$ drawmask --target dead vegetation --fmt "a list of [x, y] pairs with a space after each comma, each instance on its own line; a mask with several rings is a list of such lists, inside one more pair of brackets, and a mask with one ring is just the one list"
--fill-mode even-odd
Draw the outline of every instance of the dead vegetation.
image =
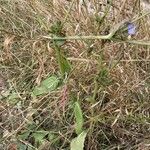
[[[104, 0], [92, 0], [88, 1], [76, 0], [10, 0], [0, 0], [0, 71], [7, 81], [8, 86], [5, 86], [5, 92], [2, 93], [0, 88], [0, 132], [1, 140], [0, 149], [18, 150], [47, 149], [51, 150], [54, 149], [66, 150], [70, 149], [70, 141], [76, 136], [74, 128], [75, 121], [74, 116], [74, 102], [79, 101], [83, 113], [84, 121], [83, 128], [88, 131], [85, 143], [85, 149], [90, 150], [146, 150], [150, 149], [150, 51], [149, 46], [126, 43], [127, 40], [150, 40], [150, 26], [144, 16], [136, 21], [137, 30], [135, 35], [129, 39], [127, 32], [124, 28], [118, 31], [112, 39], [108, 40], [61, 40], [56, 41], [59, 47], [51, 40], [43, 38], [43, 36], [54, 36], [65, 37], [78, 35], [82, 35], [86, 36], [91, 35], [105, 35], [109, 33], [110, 29], [118, 23], [125, 19], [131, 21], [137, 19], [143, 12], [141, 5], [139, 0], [116, 0], [109, 3]], [[35, 97], [31, 94], [34, 88], [42, 83], [42, 81], [51, 75], [55, 75], [61, 82], [57, 89], [47, 93], [39, 95]], [[61, 64], [58, 60], [57, 48], [61, 49], [63, 56], [71, 63], [71, 69], [67, 66], [67, 70], [61, 68]], [[4, 80], [0, 77], [0, 87], [4, 88]], [[35, 137], [43, 137], [39, 141]], [[65, 71], [70, 72], [66, 77]]]

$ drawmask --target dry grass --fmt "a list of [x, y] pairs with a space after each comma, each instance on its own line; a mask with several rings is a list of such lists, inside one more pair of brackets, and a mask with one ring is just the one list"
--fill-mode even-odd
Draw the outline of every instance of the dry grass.
[[[88, 133], [85, 144], [85, 149], [94, 150], [130, 150], [150, 150], [150, 51], [149, 47], [135, 44], [128, 44], [124, 42], [127, 38], [126, 32], [120, 33], [116, 39], [110, 40], [78, 40], [66, 41], [61, 47], [69, 61], [71, 62], [73, 68], [66, 82], [56, 90], [48, 94], [40, 96], [35, 99], [29, 94], [35, 86], [40, 84], [43, 79], [50, 75], [55, 74], [60, 77], [60, 72], [55, 55], [55, 50], [52, 42], [41, 37], [43, 36], [50, 35], [51, 28], [57, 21], [61, 21], [63, 25], [61, 34], [66, 36], [73, 35], [93, 35], [106, 34], [112, 26], [124, 19], [128, 19], [132, 20], [140, 16], [141, 8], [138, 0], [115, 0], [104, 20], [98, 21], [108, 5], [105, 0], [90, 0], [91, 5], [75, 0], [35, 0], [0, 0], [0, 71], [7, 81], [6, 96], [1, 96], [0, 104], [0, 128], [1, 140], [0, 149], [16, 150], [19, 142], [33, 149], [69, 149], [70, 142], [75, 136], [74, 125], [73, 104], [75, 100], [80, 101], [85, 120], [84, 128], [88, 129]], [[145, 17], [137, 21], [138, 30], [136, 34], [132, 39], [142, 39], [146, 40], [150, 39], [150, 27]], [[31, 136], [34, 131], [43, 130], [52, 132], [56, 137], [51, 141], [45, 137], [45, 140], [40, 146], [35, 144], [35, 139]], [[21, 132], [31, 130], [31, 133], [26, 140], [18, 138]], [[66, 94], [64, 111], [61, 106], [62, 96], [65, 93]], [[89, 102], [88, 100], [93, 97], [95, 101]], [[67, 87], [67, 94], [65, 92]], [[119, 37], [122, 41], [118, 40]]]

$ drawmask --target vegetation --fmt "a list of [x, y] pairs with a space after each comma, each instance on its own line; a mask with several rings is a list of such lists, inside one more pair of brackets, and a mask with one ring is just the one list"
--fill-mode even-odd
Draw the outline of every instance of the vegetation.
[[68, 0], [2, 0], [0, 2], [0, 122], [0, 150], [84, 150], [150, 150], [150, 144], [150, 52], [149, 48], [150, 44], [150, 25], [148, 21], [149, 12], [145, 12], [141, 6], [139, 0], [120, 1], [116, 0], [113, 1], [93, 0], [86, 1]]

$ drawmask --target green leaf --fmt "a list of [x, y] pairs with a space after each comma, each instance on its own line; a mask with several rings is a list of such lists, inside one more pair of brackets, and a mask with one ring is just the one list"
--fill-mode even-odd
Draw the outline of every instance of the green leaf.
[[78, 102], [75, 102], [75, 105], [74, 110], [76, 122], [75, 126], [76, 134], [80, 135], [79, 134], [83, 131], [83, 125], [84, 121], [82, 111], [80, 106]]
[[[50, 31], [51, 34], [52, 32], [52, 36], [55, 37], [64, 37], [65, 36], [62, 31], [63, 29], [62, 22], [61, 21], [57, 21], [51, 26]], [[65, 42], [67, 40], [60, 39], [62, 40], [55, 40], [55, 42], [57, 45], [58, 46], [62, 46]]]
[[16, 105], [18, 103], [20, 96], [19, 98], [19, 93], [17, 93], [13, 91], [11, 91], [13, 92], [9, 94], [8, 99], [9, 103], [13, 105]]
[[69, 73], [71, 69], [71, 65], [65, 56], [61, 51], [59, 46], [55, 43], [56, 56], [58, 57], [56, 57], [58, 62], [60, 71], [62, 76], [65, 77], [66, 72], [68, 74]]
[[50, 131], [47, 137], [49, 141], [52, 145], [59, 145], [60, 144], [60, 140], [59, 135], [55, 133]]
[[41, 86], [39, 87], [35, 87], [33, 91], [33, 94], [36, 96], [38, 96], [48, 92], [46, 88], [47, 87]]
[[28, 146], [27, 150], [36, 150], [36, 149], [30, 146]]
[[29, 135], [30, 135], [30, 131], [25, 131], [27, 132], [24, 132], [19, 135], [18, 136], [19, 139], [24, 140], [28, 139]]
[[30, 146], [32, 145], [27, 145], [20, 142], [17, 143], [17, 147], [18, 149], [16, 150], [34, 150], [36, 149]]
[[97, 77], [95, 78], [96, 80], [95, 81], [99, 83], [102, 87], [104, 87], [108, 86], [111, 82], [111, 78], [109, 77], [109, 73], [108, 69], [104, 68], [102, 68], [99, 73]]
[[36, 142], [42, 142], [44, 138], [49, 132], [48, 131], [40, 130], [42, 131], [37, 131], [32, 134], [32, 135], [34, 138]]
[[49, 92], [54, 90], [58, 87], [59, 81], [59, 79], [55, 76], [51, 76], [49, 77], [43, 81], [42, 81], [40, 86], [35, 87], [33, 91], [33, 95], [38, 96]]
[[41, 82], [41, 86], [44, 87], [49, 91], [55, 90], [57, 88], [59, 81], [57, 77], [56, 76], [52, 76], [48, 78]]
[[79, 137], [74, 138], [71, 142], [71, 150], [83, 150], [84, 148], [84, 142], [87, 134], [88, 133], [84, 131], [79, 135], [77, 136]]
[[59, 53], [60, 57], [60, 66], [61, 70], [60, 68], [62, 75], [65, 75], [65, 73], [69, 73], [71, 69], [71, 66], [69, 62], [64, 55], [60, 54]]
[[51, 133], [49, 133], [48, 136], [48, 140], [50, 141], [54, 140], [57, 136], [55, 134]]
[[55, 41], [58, 46], [60, 46], [64, 45], [66, 41], [64, 40], [57, 40]]
[[62, 31], [62, 26], [63, 28], [62, 23], [59, 19], [58, 21], [54, 22], [55, 23], [51, 26], [50, 31], [51, 33], [57, 36], [60, 36]]
[[28, 146], [20, 142], [16, 145], [18, 145], [18, 150], [26, 150]]
[[[35, 123], [31, 122], [29, 122], [29, 124], [27, 126], [28, 130], [32, 131], [36, 129], [36, 127], [37, 127]], [[34, 114], [36, 114], [37, 110], [36, 109], [32, 109], [31, 112]]]

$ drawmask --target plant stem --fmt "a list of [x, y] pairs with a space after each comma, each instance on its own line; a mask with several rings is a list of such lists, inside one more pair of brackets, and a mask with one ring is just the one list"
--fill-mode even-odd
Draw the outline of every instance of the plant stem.
[[146, 46], [150, 46], [150, 40], [148, 41], [134, 40], [126, 40], [128, 41], [124, 41], [131, 44], [141, 45]]
[[58, 37], [44, 36], [42, 37], [50, 40], [83, 40], [88, 39], [89, 40], [102, 39], [110, 39], [110, 36], [108, 35], [92, 36], [93, 35], [89, 36], [72, 36], [62, 37]]
[[92, 98], [92, 102], [93, 104], [96, 100], [96, 97], [98, 89], [98, 84], [96, 78], [94, 81], [95, 86], [94, 84], [94, 90]]
[[[46, 36], [42, 36], [42, 38], [50, 40], [109, 40], [113, 38], [113, 37], [116, 33], [128, 20], [123, 20], [123, 21], [117, 24], [111, 29], [109, 34], [107, 35], [100, 35], [96, 36], [92, 35], [86, 36], [70, 36], [62, 37]], [[121, 41], [124, 42], [130, 43], [132, 44], [141, 45], [150, 46], [150, 41], [134, 40], [127, 40], [125, 41]], [[133, 20], [132, 22], [134, 22], [141, 19], [145, 16], [149, 14], [150, 14], [150, 13], [146, 13], [141, 16]]]

